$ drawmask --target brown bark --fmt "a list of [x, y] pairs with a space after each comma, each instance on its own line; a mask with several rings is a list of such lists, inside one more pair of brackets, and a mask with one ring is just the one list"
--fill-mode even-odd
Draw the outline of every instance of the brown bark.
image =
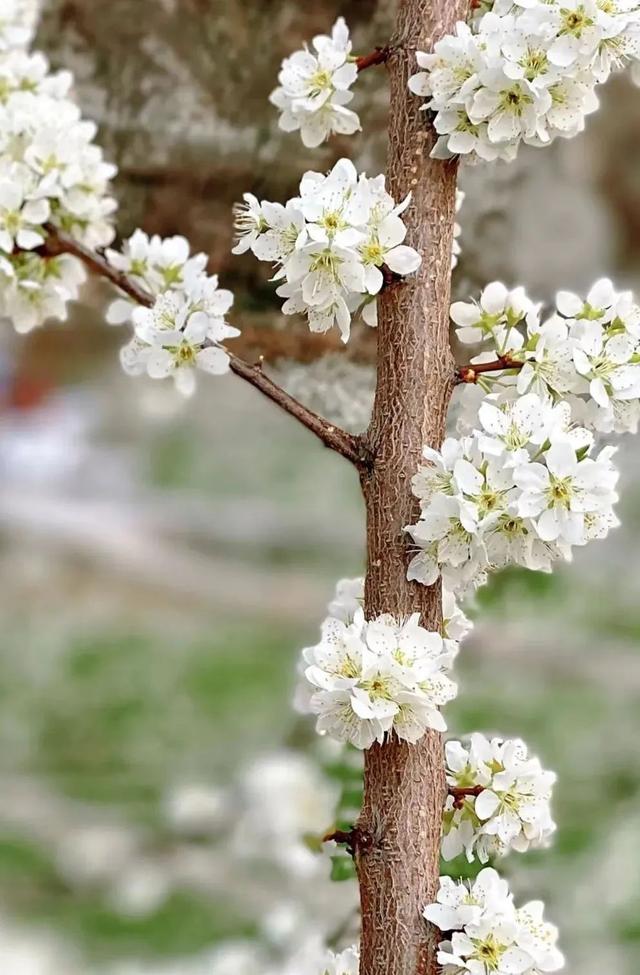
[[[427, 628], [438, 629], [442, 614], [440, 586], [428, 588], [407, 582], [408, 546], [404, 527], [416, 519], [416, 503], [411, 494], [411, 479], [419, 463], [423, 444], [439, 446], [443, 438], [446, 414], [454, 379], [454, 364], [449, 342], [449, 305], [456, 176], [456, 165], [429, 159], [434, 136], [419, 100], [408, 91], [407, 78], [416, 71], [415, 49], [428, 50], [466, 14], [469, 0], [400, 0], [388, 66], [390, 77], [390, 124], [388, 186], [397, 201], [411, 191], [413, 201], [404, 218], [408, 228], [407, 242], [421, 253], [423, 261], [419, 274], [386, 290], [380, 299], [377, 392], [368, 442], [375, 455], [374, 469], [362, 478], [367, 510], [368, 554], [365, 607], [368, 619], [387, 611], [399, 616], [419, 611]], [[357, 852], [362, 912], [361, 975], [435, 975], [437, 934], [422, 918], [423, 907], [433, 899], [438, 887], [441, 823], [446, 790], [441, 737], [432, 731], [415, 747], [394, 740], [368, 750], [365, 760], [365, 800], [358, 828], [373, 841]]]

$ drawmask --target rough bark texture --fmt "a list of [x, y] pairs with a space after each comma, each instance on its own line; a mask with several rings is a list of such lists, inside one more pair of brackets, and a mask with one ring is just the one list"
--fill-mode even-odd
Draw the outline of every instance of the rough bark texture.
[[[454, 365], [449, 342], [450, 268], [456, 180], [456, 165], [429, 159], [434, 137], [419, 101], [407, 90], [407, 79], [415, 70], [415, 49], [427, 49], [466, 14], [468, 0], [400, 0], [392, 55], [389, 63], [391, 103], [388, 178], [390, 191], [398, 201], [411, 191], [413, 204], [404, 216], [409, 229], [407, 241], [423, 255], [422, 269], [415, 277], [384, 292], [380, 305], [378, 375], [375, 408], [368, 439], [376, 457], [373, 473], [363, 479], [368, 519], [368, 568], [366, 586], [366, 611], [369, 618], [387, 611], [399, 616], [420, 610], [424, 625], [435, 630], [441, 622], [440, 586], [427, 588], [407, 582], [408, 545], [402, 528], [416, 519], [416, 504], [411, 493], [411, 477], [416, 471], [424, 444], [439, 446], [443, 438], [447, 408], [453, 386]], [[435, 975], [437, 933], [429, 929], [420, 912], [437, 891], [442, 811], [446, 795], [441, 736], [432, 732], [415, 747], [396, 741], [372, 748], [366, 755], [364, 804], [359, 827], [374, 838], [371, 845], [357, 854], [362, 906], [362, 975]]]

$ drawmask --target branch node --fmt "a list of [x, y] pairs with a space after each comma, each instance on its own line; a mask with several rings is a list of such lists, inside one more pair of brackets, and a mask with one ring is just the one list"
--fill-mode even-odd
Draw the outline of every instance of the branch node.
[[479, 363], [472, 365], [461, 366], [456, 369], [455, 376], [455, 382], [459, 384], [463, 383], [472, 384], [477, 382], [480, 375], [486, 373], [502, 371], [510, 369], [519, 370], [523, 367], [524, 362], [514, 358], [507, 353], [492, 361]]
[[333, 841], [339, 845], [344, 845], [352, 858], [366, 853], [371, 850], [374, 844], [374, 837], [367, 831], [356, 826], [347, 831], [340, 830], [336, 830], [328, 834], [323, 837], [323, 842], [329, 842]]
[[388, 60], [392, 50], [390, 44], [383, 47], [377, 47], [370, 54], [362, 56], [356, 58], [356, 66], [359, 73], [369, 67], [382, 64]]
[[477, 797], [484, 791], [484, 787], [480, 785], [470, 787], [449, 787], [448, 793], [454, 800], [454, 808], [459, 809], [463, 807], [466, 798]]

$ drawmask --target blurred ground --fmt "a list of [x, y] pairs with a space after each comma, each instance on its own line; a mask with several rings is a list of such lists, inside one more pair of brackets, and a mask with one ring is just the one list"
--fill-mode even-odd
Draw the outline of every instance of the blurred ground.
[[[4, 975], [123, 975], [211, 972], [214, 946], [257, 934], [268, 897], [295, 900], [300, 864], [259, 869], [220, 858], [221, 809], [247, 765], [283, 746], [308, 752], [314, 738], [289, 709], [298, 649], [314, 637], [336, 578], [362, 571], [363, 519], [357, 485], [350, 469], [232, 377], [202, 385], [194, 401], [179, 407], [169, 391], [125, 379], [116, 368], [117, 333], [100, 326], [101, 294], [88, 291], [74, 321], [18, 345], [7, 341], [2, 369], [9, 395], [0, 420], [0, 972]], [[549, 900], [549, 915], [559, 922], [573, 975], [637, 975], [640, 958], [640, 555], [640, 453], [637, 440], [627, 439], [623, 450], [622, 528], [552, 578], [513, 573], [496, 579], [481, 597], [476, 631], [461, 655], [461, 692], [449, 722], [456, 733], [478, 729], [525, 737], [559, 775], [556, 809], [559, 829], [553, 850], [505, 861], [516, 890]], [[282, 199], [311, 160], [276, 132], [263, 100], [282, 53], [330, 22], [338, 8], [357, 26], [363, 47], [383, 38], [385, 16], [373, 2], [316, 4], [309, 14], [288, 3], [123, 0], [107, 5], [66, 1], [50, 3], [41, 38], [58, 62], [79, 69], [87, 112], [97, 110], [107, 140], [125, 171], [118, 186], [127, 225], [191, 236], [238, 291], [238, 322], [248, 308], [269, 326], [274, 320], [274, 302], [255, 265], [229, 258], [229, 205], [246, 188]], [[580, 288], [605, 271], [637, 287], [640, 213], [638, 92], [621, 79], [605, 95], [607, 104], [583, 139], [542, 152], [530, 151], [515, 167], [467, 172], [459, 291], [500, 275], [544, 297], [559, 286]], [[383, 154], [377, 129], [384, 110], [383, 78], [370, 84], [375, 135], [354, 140], [353, 150], [373, 172]], [[348, 922], [352, 895], [349, 882], [327, 895], [324, 879], [317, 889]], [[261, 858], [278, 858], [282, 844], [263, 838]], [[198, 89], [197, 111], [186, 97]], [[241, 792], [237, 810], [252, 806]]]

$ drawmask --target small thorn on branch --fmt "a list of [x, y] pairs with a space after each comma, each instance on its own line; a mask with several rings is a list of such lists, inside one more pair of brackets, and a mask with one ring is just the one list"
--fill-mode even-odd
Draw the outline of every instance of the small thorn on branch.
[[369, 67], [385, 63], [388, 59], [391, 53], [391, 47], [388, 45], [384, 47], [377, 47], [368, 55], [357, 57], [355, 64], [359, 73]]
[[459, 809], [463, 807], [466, 798], [477, 797], [484, 791], [485, 791], [483, 786], [478, 785], [471, 787], [449, 787], [448, 794], [454, 798], [454, 808]]
[[350, 856], [354, 857], [358, 854], [365, 853], [372, 848], [374, 842], [373, 836], [369, 833], [354, 826], [351, 830], [346, 831], [340, 830], [336, 830], [328, 834], [323, 837], [323, 842], [335, 842], [336, 844], [345, 846]]
[[480, 375], [487, 373], [507, 370], [512, 369], [517, 370], [521, 369], [524, 363], [506, 354], [491, 361], [469, 365], [461, 366], [456, 369], [455, 379], [458, 384], [472, 384], [477, 382]]

